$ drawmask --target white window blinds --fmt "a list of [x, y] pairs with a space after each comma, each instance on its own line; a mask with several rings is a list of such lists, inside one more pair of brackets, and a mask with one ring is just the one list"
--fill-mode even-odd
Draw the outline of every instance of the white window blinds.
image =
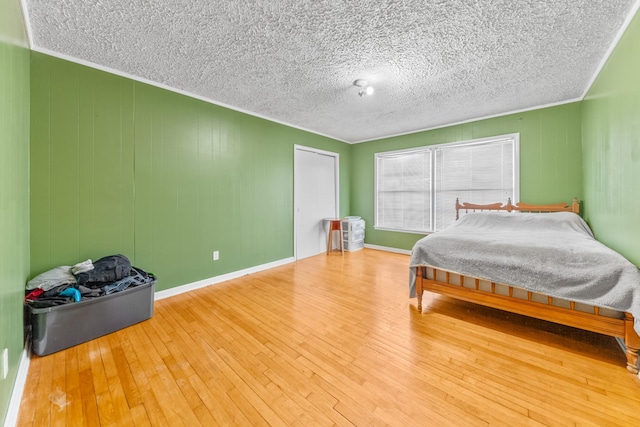
[[455, 200], [481, 204], [507, 201], [509, 197], [514, 201], [518, 199], [519, 172], [518, 168], [519, 134], [508, 135], [458, 143], [437, 145], [416, 149], [376, 154], [376, 228], [412, 232], [426, 232], [439, 230], [450, 224], [455, 218]]
[[435, 148], [436, 189], [435, 193], [436, 223], [435, 229], [439, 230], [450, 224], [455, 218], [455, 201], [458, 197], [461, 202], [470, 202], [480, 204], [492, 203], [500, 201], [506, 202], [508, 198], [514, 199], [514, 142], [511, 138], [475, 144], [469, 144], [439, 148]]
[[378, 226], [384, 228], [419, 231], [431, 229], [431, 210], [432, 206], [431, 187], [431, 176], [432, 154], [431, 150], [419, 150], [408, 152], [377, 154], [377, 203], [376, 216]]

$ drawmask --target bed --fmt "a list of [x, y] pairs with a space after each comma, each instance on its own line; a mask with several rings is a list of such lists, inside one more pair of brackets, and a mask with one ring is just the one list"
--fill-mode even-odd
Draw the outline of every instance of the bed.
[[417, 297], [417, 308], [422, 313], [422, 293], [428, 291], [486, 306], [615, 337], [624, 345], [628, 370], [637, 375], [640, 323], [635, 319], [640, 319], [640, 270], [619, 254], [596, 241], [588, 226], [579, 215], [580, 204], [575, 198], [571, 204], [535, 205], [509, 202], [484, 205], [456, 202], [456, 222], [443, 230], [429, 235], [417, 242], [412, 251], [410, 267], [410, 297]]

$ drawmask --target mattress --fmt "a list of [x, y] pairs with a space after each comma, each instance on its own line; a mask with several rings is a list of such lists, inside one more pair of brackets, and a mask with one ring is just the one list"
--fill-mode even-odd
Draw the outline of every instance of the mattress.
[[413, 249], [411, 260], [410, 296], [415, 296], [415, 268], [421, 266], [431, 267], [519, 288], [525, 293], [529, 291], [536, 293], [536, 299], [551, 296], [558, 300], [557, 304], [567, 304], [561, 301], [575, 301], [581, 307], [595, 306], [617, 312], [630, 312], [636, 319], [635, 329], [639, 331], [638, 322], [640, 315], [640, 270], [621, 255], [596, 240], [588, 226], [578, 215], [571, 212], [548, 213], [469, 213], [444, 230], [430, 235], [417, 242]]

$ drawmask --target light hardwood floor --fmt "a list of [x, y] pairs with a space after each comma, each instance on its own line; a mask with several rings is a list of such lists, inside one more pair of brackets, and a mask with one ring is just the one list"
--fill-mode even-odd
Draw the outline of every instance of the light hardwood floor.
[[323, 255], [156, 302], [153, 319], [53, 355], [32, 358], [19, 416], [19, 426], [87, 426], [136, 425], [171, 426], [330, 425], [391, 426], [576, 425], [640, 425], [640, 386], [638, 378], [626, 372], [624, 356], [614, 339], [432, 295], [426, 297], [424, 313], [418, 313], [408, 295], [408, 256], [366, 249], [352, 253]]

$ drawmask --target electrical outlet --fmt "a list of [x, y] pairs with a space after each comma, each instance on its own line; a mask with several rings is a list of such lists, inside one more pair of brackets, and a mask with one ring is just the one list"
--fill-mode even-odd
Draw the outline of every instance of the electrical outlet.
[[3, 380], [7, 378], [8, 374], [9, 366], [8, 354], [8, 350], [6, 347], [2, 352], [2, 378]]
[[215, 261], [219, 260], [219, 251], [214, 251], [213, 254], [213, 261]]

